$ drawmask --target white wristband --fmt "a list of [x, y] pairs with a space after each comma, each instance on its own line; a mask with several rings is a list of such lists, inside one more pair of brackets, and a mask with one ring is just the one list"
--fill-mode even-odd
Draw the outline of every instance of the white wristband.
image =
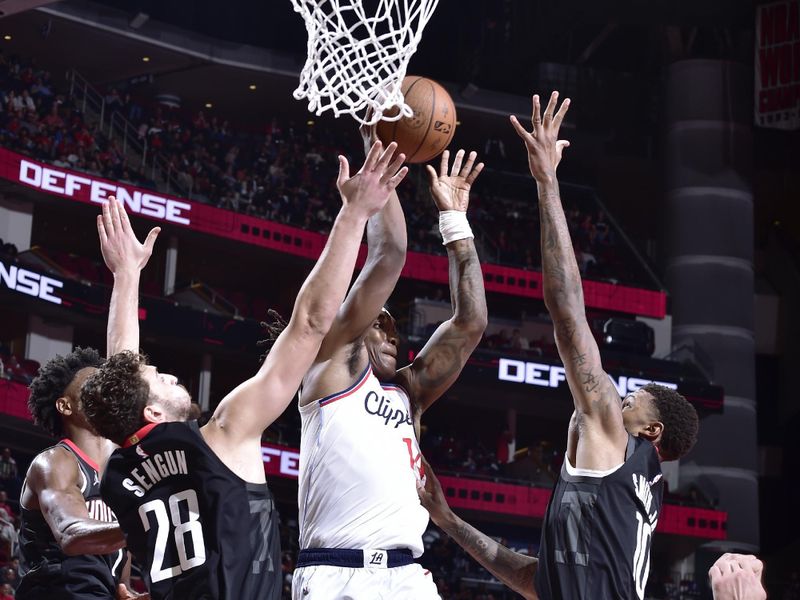
[[439, 211], [439, 227], [443, 242], [443, 246], [457, 240], [470, 238], [474, 237], [465, 212], [455, 210]]

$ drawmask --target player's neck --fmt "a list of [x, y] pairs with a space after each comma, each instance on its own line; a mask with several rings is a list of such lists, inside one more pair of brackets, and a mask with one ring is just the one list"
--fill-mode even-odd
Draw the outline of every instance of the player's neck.
[[83, 427], [73, 426], [66, 424], [64, 430], [65, 436], [70, 440], [89, 458], [102, 467], [105, 463], [114, 447], [113, 443], [90, 430]]

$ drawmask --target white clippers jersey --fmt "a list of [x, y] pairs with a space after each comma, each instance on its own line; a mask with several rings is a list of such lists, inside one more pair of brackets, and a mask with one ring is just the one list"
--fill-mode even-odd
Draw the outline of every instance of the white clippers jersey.
[[405, 390], [394, 384], [381, 384], [372, 372], [369, 366], [349, 389], [300, 407], [302, 426], [299, 487], [300, 548], [383, 549], [409, 548], [416, 558], [423, 553], [422, 535], [428, 524], [428, 513], [420, 504], [416, 486], [421, 470], [420, 450], [414, 432], [410, 402]]

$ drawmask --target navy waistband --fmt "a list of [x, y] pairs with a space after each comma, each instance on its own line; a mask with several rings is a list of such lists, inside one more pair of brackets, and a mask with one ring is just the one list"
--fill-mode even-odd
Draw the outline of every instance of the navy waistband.
[[296, 566], [301, 567], [323, 565], [351, 568], [362, 568], [370, 566], [369, 560], [373, 560], [375, 565], [384, 565], [389, 568], [404, 566], [414, 563], [412, 551], [408, 549], [397, 549], [373, 552], [378, 555], [382, 553], [387, 556], [368, 556], [365, 562], [364, 550], [356, 549], [339, 549], [317, 548], [300, 550]]

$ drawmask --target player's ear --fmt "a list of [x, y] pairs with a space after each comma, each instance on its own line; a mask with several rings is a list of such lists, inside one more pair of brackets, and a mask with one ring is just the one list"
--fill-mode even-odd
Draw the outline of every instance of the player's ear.
[[655, 444], [659, 443], [663, 434], [664, 425], [659, 421], [654, 421], [646, 425], [639, 435], [647, 439]]
[[55, 403], [56, 409], [59, 413], [63, 415], [68, 416], [72, 415], [73, 411], [72, 404], [70, 398], [63, 396], [57, 399]]
[[159, 403], [148, 403], [143, 410], [143, 416], [145, 421], [149, 423], [160, 423], [165, 421], [165, 414]]

